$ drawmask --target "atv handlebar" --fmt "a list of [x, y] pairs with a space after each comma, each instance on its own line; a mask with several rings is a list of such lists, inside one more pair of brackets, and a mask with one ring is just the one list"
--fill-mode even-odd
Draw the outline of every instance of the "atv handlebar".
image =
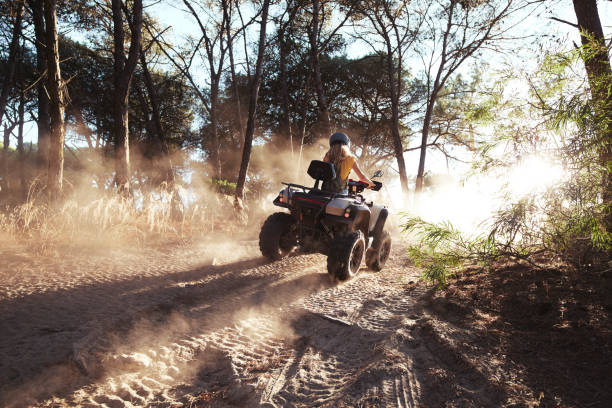
[[361, 181], [358, 181], [350, 179], [348, 181], [348, 186], [349, 192], [354, 193], [359, 193], [363, 192], [364, 189], [369, 188], [375, 191], [379, 191], [382, 187], [382, 183], [377, 181], [373, 181], [374, 185], [375, 186], [369, 187], [369, 184]]
[[[378, 191], [382, 188], [383, 184], [377, 181], [373, 181], [374, 186], [370, 188], [368, 183], [363, 182], [355, 180], [349, 179], [348, 184], [349, 195], [353, 195], [358, 194], [364, 191], [364, 189], [369, 188], [374, 191]], [[298, 188], [305, 192], [312, 190], [315, 188], [292, 183], [282, 182], [282, 184], [287, 186], [290, 188]], [[338, 194], [330, 193], [335, 196]]]

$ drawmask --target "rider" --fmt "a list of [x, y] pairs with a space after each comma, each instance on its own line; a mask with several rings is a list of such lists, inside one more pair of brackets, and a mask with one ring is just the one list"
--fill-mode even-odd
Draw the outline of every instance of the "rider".
[[375, 184], [367, 177], [363, 173], [360, 169], [355, 158], [350, 150], [350, 139], [344, 132], [335, 132], [329, 139], [330, 147], [323, 160], [333, 164], [336, 172], [336, 178], [328, 182], [324, 183], [323, 189], [330, 191], [339, 193], [347, 191], [347, 181], [351, 170], [354, 170], [360, 181], [367, 183], [371, 188]]

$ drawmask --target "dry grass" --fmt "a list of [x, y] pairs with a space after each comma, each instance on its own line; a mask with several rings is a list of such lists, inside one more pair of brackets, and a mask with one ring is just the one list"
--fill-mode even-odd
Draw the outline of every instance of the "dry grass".
[[196, 239], [216, 231], [231, 231], [238, 226], [229, 221], [236, 218], [228, 215], [233, 212], [231, 197], [215, 194], [206, 195], [206, 199], [184, 206], [176, 190], [172, 193], [160, 187], [145, 194], [136, 193], [133, 198], [124, 198], [116, 194], [104, 193], [73, 194], [55, 205], [49, 205], [42, 199], [42, 195], [31, 194], [27, 202], [19, 205], [5, 206], [0, 209], [0, 235], [13, 241], [33, 244], [43, 252], [61, 247], [110, 247], [127, 245], [138, 246], [160, 242]]

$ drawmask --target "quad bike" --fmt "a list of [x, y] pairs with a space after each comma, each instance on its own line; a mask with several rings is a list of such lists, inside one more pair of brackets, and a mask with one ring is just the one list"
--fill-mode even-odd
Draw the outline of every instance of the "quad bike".
[[[384, 228], [388, 213], [388, 208], [366, 201], [361, 194], [369, 184], [358, 181], [348, 180], [348, 194], [333, 193], [320, 188], [320, 183], [335, 179], [335, 169], [331, 163], [315, 160], [310, 163], [308, 173], [315, 181], [314, 188], [290, 183], [281, 183], [286, 186], [272, 202], [277, 206], [288, 209], [290, 213], [278, 212], [269, 216], [262, 226], [259, 237], [259, 246], [263, 255], [272, 260], [277, 260], [286, 256], [299, 247], [306, 252], [317, 252], [327, 255], [327, 265], [328, 273], [342, 281], [352, 278], [358, 272], [364, 256], [368, 267], [379, 272], [384, 266], [390, 254], [391, 244], [390, 234]], [[377, 191], [381, 189], [382, 183], [374, 181], [375, 186], [370, 189]], [[372, 178], [381, 176], [383, 171], [377, 171]]]

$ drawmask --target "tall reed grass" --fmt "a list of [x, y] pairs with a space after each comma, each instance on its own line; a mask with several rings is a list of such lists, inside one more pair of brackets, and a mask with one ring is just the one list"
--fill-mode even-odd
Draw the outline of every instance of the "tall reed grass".
[[192, 200], [187, 206], [177, 190], [169, 191], [161, 187], [145, 193], [135, 192], [133, 197], [125, 198], [113, 193], [83, 194], [74, 193], [55, 204], [48, 204], [43, 198], [43, 194], [31, 194], [25, 203], [17, 205], [4, 205], [0, 210], [0, 233], [5, 237], [17, 241], [34, 243], [43, 250], [60, 246], [93, 247], [123, 246], [127, 244], [139, 246], [161, 242], [186, 240], [202, 238], [214, 232], [233, 232], [240, 226], [233, 223], [231, 197], [220, 194], [207, 194], [197, 200]]

